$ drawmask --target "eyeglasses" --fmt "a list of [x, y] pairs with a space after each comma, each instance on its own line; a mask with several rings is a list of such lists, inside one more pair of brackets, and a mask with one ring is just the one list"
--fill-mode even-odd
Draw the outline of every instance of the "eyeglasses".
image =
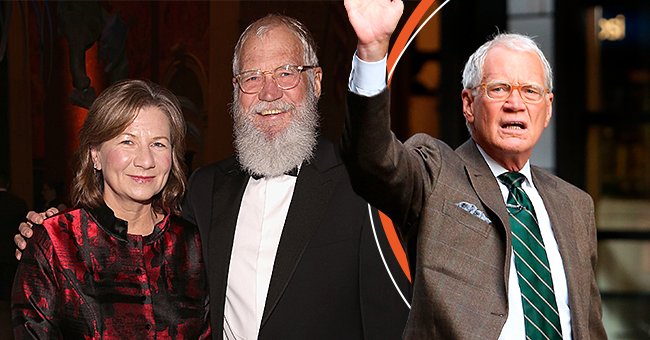
[[260, 92], [265, 85], [266, 79], [266, 74], [270, 74], [278, 87], [283, 90], [288, 90], [297, 86], [300, 81], [300, 74], [304, 71], [318, 67], [319, 66], [309, 66], [283, 65], [271, 71], [253, 70], [244, 71], [234, 77], [236, 80], [242, 92], [249, 94], [256, 94]]
[[502, 101], [507, 99], [514, 90], [518, 90], [520, 97], [527, 103], [537, 103], [541, 102], [545, 95], [550, 92], [550, 90], [536, 85], [530, 84], [513, 85], [505, 82], [492, 82], [488, 83], [484, 83], [474, 88], [483, 87], [485, 90], [487, 97], [493, 100]]

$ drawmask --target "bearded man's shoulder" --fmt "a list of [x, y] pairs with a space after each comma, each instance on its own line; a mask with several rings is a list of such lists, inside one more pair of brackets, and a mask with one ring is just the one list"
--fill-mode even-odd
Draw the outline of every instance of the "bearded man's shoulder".
[[212, 167], [220, 170], [228, 172], [234, 169], [239, 169], [240, 165], [235, 155], [231, 155], [231, 156], [213, 163], [207, 165], [208, 167]]
[[239, 163], [234, 155], [229, 157], [200, 167], [194, 170], [191, 174], [190, 179], [194, 178], [194, 179], [206, 177], [210, 177], [214, 176], [216, 172], [228, 173], [239, 169]]

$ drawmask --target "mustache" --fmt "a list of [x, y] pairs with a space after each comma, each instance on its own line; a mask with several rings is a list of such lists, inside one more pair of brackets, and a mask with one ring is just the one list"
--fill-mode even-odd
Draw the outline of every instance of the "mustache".
[[271, 102], [259, 102], [253, 106], [248, 110], [247, 114], [256, 113], [254, 114], [260, 113], [267, 110], [293, 111], [296, 109], [296, 106], [292, 104], [282, 100], [279, 100]]
[[257, 114], [267, 110], [293, 111], [296, 109], [296, 106], [292, 104], [282, 100], [278, 100], [271, 102], [259, 102], [247, 110], [246, 114]]

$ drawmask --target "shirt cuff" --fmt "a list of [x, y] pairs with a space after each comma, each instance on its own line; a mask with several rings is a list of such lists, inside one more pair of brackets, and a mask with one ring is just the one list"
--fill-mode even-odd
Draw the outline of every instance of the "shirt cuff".
[[348, 84], [348, 89], [352, 92], [359, 95], [369, 97], [373, 96], [383, 91], [386, 86], [386, 74], [387, 56], [380, 60], [375, 62], [366, 62], [357, 57], [356, 51], [353, 58], [351, 71]]

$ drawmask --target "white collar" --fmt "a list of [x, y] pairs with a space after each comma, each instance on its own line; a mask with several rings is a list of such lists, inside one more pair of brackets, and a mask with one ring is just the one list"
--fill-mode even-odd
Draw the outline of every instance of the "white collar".
[[[486, 153], [480, 146], [481, 145], [476, 144], [479, 151], [485, 160], [494, 176], [496, 179], [500, 175], [509, 171], [497, 162]], [[532, 176], [530, 166], [530, 160], [527, 160], [523, 167], [518, 172], [522, 174], [526, 177], [527, 182], [532, 185]]]

